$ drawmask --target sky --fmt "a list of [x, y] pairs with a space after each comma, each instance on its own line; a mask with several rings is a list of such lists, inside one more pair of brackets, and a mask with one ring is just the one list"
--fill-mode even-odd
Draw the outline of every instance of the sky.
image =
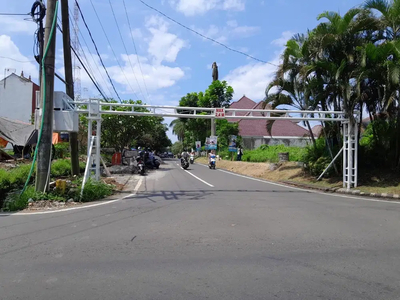
[[[202, 37], [173, 22], [146, 6], [138, 0], [125, 0], [125, 7], [123, 0], [78, 0], [85, 19], [90, 30], [106, 69], [121, 99], [140, 99], [150, 105], [177, 105], [181, 97], [191, 92], [205, 91], [212, 81], [211, 65], [215, 60], [219, 67], [219, 79], [227, 81], [235, 91], [233, 102], [245, 95], [255, 101], [263, 100], [266, 87], [273, 77], [275, 70], [287, 40], [297, 33], [304, 33], [318, 24], [317, 16], [324, 11], [334, 11], [343, 14], [349, 9], [363, 2], [359, 0], [198, 0], [143, 0], [143, 1], [184, 25], [231, 48], [272, 64], [260, 62], [235, 52]], [[38, 82], [38, 67], [33, 58], [33, 38], [37, 25], [27, 16], [0, 16], [0, 78], [7, 74], [5, 69], [15, 69], [18, 75], [23, 71], [26, 77], [30, 75], [34, 81]], [[79, 32], [80, 56], [107, 97], [117, 98], [93, 45], [86, 28], [80, 17], [78, 24]], [[0, 0], [1, 13], [28, 13], [34, 1], [18, 1]], [[80, 72], [81, 82], [81, 98], [100, 97], [99, 93], [82, 68]], [[56, 69], [58, 74], [64, 77], [62, 38], [61, 34], [57, 32], [56, 51]], [[56, 78], [55, 90], [64, 91], [66, 87]], [[71, 19], [73, 17], [74, 1], [70, 0]], [[172, 141], [177, 141], [170, 130], [168, 134]], [[166, 117], [165, 122], [169, 124], [172, 119]], [[118, 30], [117, 22], [120, 29], [121, 37]]]

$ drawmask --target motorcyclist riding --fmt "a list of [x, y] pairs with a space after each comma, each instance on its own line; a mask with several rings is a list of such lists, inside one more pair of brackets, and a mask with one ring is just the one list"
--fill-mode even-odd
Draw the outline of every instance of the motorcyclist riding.
[[209, 167], [211, 168], [215, 168], [216, 157], [215, 150], [211, 150], [211, 151], [208, 156], [209, 163]]
[[184, 160], [188, 160], [189, 156], [190, 156], [187, 150], [185, 148], [184, 150], [181, 154], [181, 162]]

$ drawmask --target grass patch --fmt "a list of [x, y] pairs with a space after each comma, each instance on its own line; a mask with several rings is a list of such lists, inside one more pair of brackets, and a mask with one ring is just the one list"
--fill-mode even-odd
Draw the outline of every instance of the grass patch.
[[297, 162], [302, 161], [307, 150], [303, 147], [290, 147], [282, 145], [271, 146], [263, 145], [258, 148], [254, 150], [244, 150], [244, 154], [242, 158], [243, 161], [252, 162], [278, 162], [278, 154], [284, 152], [289, 152], [289, 160]]
[[21, 196], [21, 190], [10, 192], [4, 201], [3, 210], [6, 211], [16, 211], [25, 209], [28, 205], [30, 199], [33, 201], [44, 201], [42, 200], [65, 202], [69, 199], [72, 199], [76, 202], [89, 202], [99, 200], [111, 195], [114, 189], [114, 186], [106, 183], [89, 180], [86, 184], [81, 197], [81, 180], [79, 179], [71, 184], [63, 194], [56, 190], [46, 193], [36, 192], [34, 186], [29, 186]]
[[[111, 195], [113, 192], [113, 186], [106, 184], [102, 182], [93, 181], [89, 180], [85, 185], [83, 192], [81, 201], [84, 202], [89, 202], [99, 200]], [[77, 199], [79, 199], [80, 195], [81, 188], [79, 188]]]

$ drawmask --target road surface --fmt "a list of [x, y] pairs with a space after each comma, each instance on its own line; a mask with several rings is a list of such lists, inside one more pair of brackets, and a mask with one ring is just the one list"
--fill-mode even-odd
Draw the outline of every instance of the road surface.
[[0, 299], [76, 299], [152, 299], [219, 299], [296, 299], [358, 299], [400, 299], [400, 204], [316, 193], [275, 185], [234, 175], [221, 170], [210, 170], [203, 166], [194, 164], [187, 173], [177, 165], [178, 160], [171, 160], [159, 170], [144, 178], [136, 195], [131, 195], [134, 191], [127, 192], [126, 199], [95, 207], [48, 214], [0, 216]]

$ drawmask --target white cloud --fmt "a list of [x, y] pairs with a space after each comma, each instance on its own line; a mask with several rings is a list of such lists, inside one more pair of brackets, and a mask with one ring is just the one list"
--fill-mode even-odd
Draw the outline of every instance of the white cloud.
[[274, 78], [277, 67], [274, 65], [279, 65], [280, 61], [280, 55], [288, 39], [289, 39], [294, 35], [290, 32], [283, 32], [281, 37], [271, 42], [271, 44], [278, 47], [278, 51], [275, 52], [275, 57], [271, 62], [271, 64], [259, 63], [250, 63], [239, 67], [229, 72], [229, 74], [222, 80], [226, 80], [233, 88], [235, 92], [235, 99], [237, 99], [244, 95], [256, 101], [262, 100], [265, 96], [265, 90], [267, 86], [272, 80]]
[[273, 78], [275, 74], [276, 67], [268, 64], [260, 63], [251, 63], [239, 67], [230, 72], [223, 80], [226, 80], [233, 88], [235, 92], [235, 98], [239, 99], [241, 96], [245, 95], [255, 101], [262, 100], [265, 96], [265, 89], [267, 85]]
[[20, 17], [6, 16], [1, 16], [0, 19], [0, 26], [2, 33], [20, 33], [33, 35], [36, 29], [37, 29], [37, 25], [32, 21], [24, 20], [24, 19]]
[[176, 9], [177, 10], [188, 16], [192, 16], [198, 14], [203, 14], [208, 11], [215, 8], [217, 4], [220, 1], [216, 0], [180, 0], [176, 1], [171, 1], [171, 3]]
[[170, 0], [170, 4], [178, 11], [186, 15], [187, 16], [202, 15], [209, 11], [213, 9], [225, 10], [227, 11], [232, 10], [237, 11], [241, 11], [245, 9], [245, 0]]
[[259, 27], [251, 26], [237, 26], [239, 27], [235, 27], [232, 32], [235, 37], [247, 37], [251, 36], [255, 34], [259, 31], [260, 28]]
[[239, 26], [236, 20], [231, 20], [227, 22], [227, 26], [221, 27], [212, 24], [206, 29], [197, 28], [193, 26], [192, 28], [200, 33], [221, 43], [226, 43], [230, 39], [240, 38], [244, 38], [252, 36], [259, 32], [260, 28], [256, 26]]
[[294, 33], [295, 32], [288, 31], [286, 31], [282, 33], [281, 37], [272, 41], [271, 44], [280, 47], [284, 47], [286, 45], [287, 41], [293, 37]]
[[181, 49], [187, 46], [187, 43], [176, 35], [168, 32], [168, 24], [162, 19], [158, 17], [153, 16], [146, 21], [146, 25], [152, 36], [149, 42], [148, 49], [148, 53], [153, 56], [155, 64], [159, 64], [163, 61], [169, 62], [173, 62], [176, 60], [177, 56]]
[[143, 36], [143, 35], [140, 28], [134, 28], [131, 33], [134, 39], [135, 38], [142, 38]]
[[38, 78], [38, 70], [36, 62], [32, 62], [32, 58], [29, 58], [21, 54], [20, 50], [12, 40], [10, 36], [6, 35], [0, 35], [0, 65], [3, 69], [0, 71], [4, 71], [4, 68], [15, 69], [17, 74], [19, 74], [23, 71], [25, 76], [28, 77], [29, 75], [36, 79]]
[[[184, 76], [184, 71], [178, 67], [171, 67], [158, 64], [150, 64], [146, 59], [142, 58], [141, 61], [141, 66], [146, 84], [149, 91], [150, 92], [160, 89], [173, 86], [176, 82]], [[141, 77], [140, 69], [138, 64], [136, 55], [131, 55], [128, 57], [127, 55], [122, 55], [123, 62], [125, 63], [122, 67], [125, 73], [122, 73], [118, 65], [108, 68], [109, 71], [112, 78], [119, 83], [125, 86], [128, 91], [131, 92], [130, 86], [134, 88], [136, 93], [139, 93], [139, 89], [136, 82], [135, 73], [144, 93], [143, 80]], [[130, 57], [133, 68], [133, 72], [129, 61]], [[127, 79], [130, 83], [130, 85], [127, 83]]]
[[241, 11], [245, 9], [245, 2], [242, 0], [225, 0], [223, 4], [223, 9], [226, 10], [234, 10]]

